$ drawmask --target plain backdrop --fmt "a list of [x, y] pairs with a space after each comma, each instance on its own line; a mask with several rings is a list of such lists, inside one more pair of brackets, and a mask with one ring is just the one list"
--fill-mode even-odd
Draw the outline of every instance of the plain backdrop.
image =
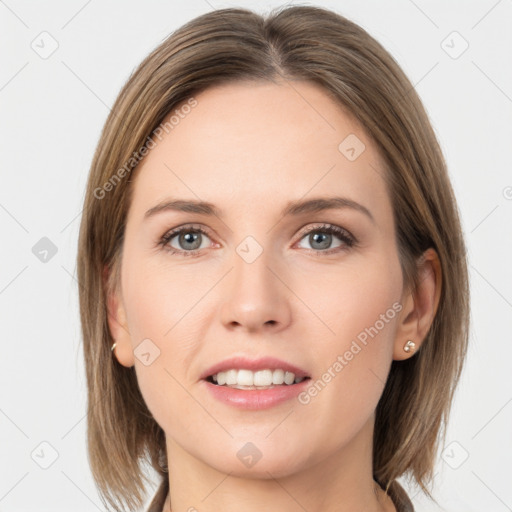
[[[252, 8], [262, 13], [282, 4], [277, 2], [190, 0], [186, 2], [97, 0], [35, 2], [0, 0], [0, 142], [1, 146], [0, 241], [0, 512], [55, 512], [104, 510], [89, 470], [86, 448], [86, 391], [78, 310], [76, 271], [76, 245], [84, 190], [91, 159], [105, 119], [122, 85], [139, 62], [177, 27], [196, 16], [218, 8], [238, 6]], [[410, 78], [425, 105], [444, 152], [459, 206], [469, 252], [472, 301], [472, 323], [469, 355], [448, 426], [447, 443], [439, 453], [433, 494], [441, 506], [429, 502], [413, 485], [403, 481], [418, 512], [504, 512], [512, 509], [512, 286], [512, 124], [512, 1], [344, 1], [301, 3], [328, 7], [360, 24], [389, 50]]]

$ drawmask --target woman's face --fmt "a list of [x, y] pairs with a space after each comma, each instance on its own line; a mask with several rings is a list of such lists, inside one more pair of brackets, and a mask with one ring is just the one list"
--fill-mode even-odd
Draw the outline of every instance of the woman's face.
[[[173, 113], [172, 130], [162, 131], [137, 173], [125, 231], [118, 309], [112, 313], [125, 328], [118, 330], [116, 356], [123, 365], [135, 367], [141, 391], [152, 414], [166, 433], [169, 457], [188, 457], [226, 473], [282, 476], [299, 471], [333, 456], [358, 457], [371, 441], [374, 415], [392, 360], [396, 357], [402, 304], [402, 276], [397, 252], [391, 202], [383, 178], [383, 163], [370, 139], [319, 86], [299, 81], [286, 84], [243, 82], [214, 87], [196, 96], [197, 105]], [[302, 382], [278, 384], [284, 379], [306, 377]], [[261, 389], [245, 388], [255, 381]], [[169, 233], [180, 227], [182, 234]]]

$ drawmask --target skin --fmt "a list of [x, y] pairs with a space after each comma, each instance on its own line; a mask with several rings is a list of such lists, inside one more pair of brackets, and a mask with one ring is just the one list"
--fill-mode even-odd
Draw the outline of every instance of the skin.
[[[213, 87], [196, 96], [198, 105], [149, 152], [134, 178], [134, 193], [126, 224], [120, 285], [109, 298], [109, 326], [117, 344], [115, 355], [122, 366], [135, 367], [140, 389], [150, 410], [166, 434], [172, 511], [262, 511], [394, 511], [396, 507], [372, 479], [372, 444], [375, 413], [392, 361], [414, 356], [402, 350], [408, 339], [420, 346], [435, 315], [440, 293], [440, 264], [434, 249], [426, 251], [418, 290], [405, 291], [396, 244], [391, 202], [382, 177], [385, 168], [376, 148], [361, 127], [317, 85], [303, 81], [274, 83], [242, 82]], [[316, 380], [349, 348], [358, 334], [374, 324], [396, 301], [403, 307], [307, 405], [294, 400], [260, 411], [240, 410], [215, 400], [205, 389], [199, 375], [213, 364], [236, 355], [277, 357], [303, 368]], [[288, 201], [338, 195], [350, 198], [371, 210], [374, 222], [362, 213], [348, 208], [283, 217], [279, 214]], [[170, 253], [157, 243], [170, 229], [190, 223], [206, 229], [197, 257]], [[224, 211], [222, 217], [168, 210], [144, 220], [145, 211], [169, 198], [209, 201]], [[351, 248], [335, 234], [326, 250], [307, 235], [319, 222], [344, 227], [358, 240]], [[348, 134], [355, 134], [367, 147], [355, 161], [349, 161], [337, 148]], [[240, 257], [235, 248], [249, 235], [264, 249], [252, 264]], [[133, 352], [147, 338], [161, 351], [159, 357], [146, 367]], [[236, 454], [247, 442], [253, 443], [263, 456], [251, 469], [243, 466]], [[186, 253], [190, 245], [174, 236], [172, 247]], [[169, 495], [164, 510], [169, 510]]]

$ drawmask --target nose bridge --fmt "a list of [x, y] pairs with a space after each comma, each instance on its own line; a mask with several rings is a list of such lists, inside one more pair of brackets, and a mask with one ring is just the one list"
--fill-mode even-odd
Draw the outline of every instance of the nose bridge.
[[247, 236], [235, 249], [232, 261], [233, 268], [228, 279], [223, 301], [222, 320], [225, 325], [238, 325], [249, 330], [256, 330], [265, 326], [284, 327], [290, 320], [290, 313], [287, 290], [286, 286], [276, 276], [275, 268], [282, 267], [275, 259], [275, 255], [271, 248], [266, 247], [251, 236]]
[[237, 246], [234, 261], [233, 277], [235, 290], [238, 294], [246, 292], [250, 295], [265, 293], [269, 291], [269, 287], [272, 287], [269, 278], [272, 274], [269, 269], [272, 267], [272, 251], [267, 247], [265, 250], [252, 236], [246, 238]]

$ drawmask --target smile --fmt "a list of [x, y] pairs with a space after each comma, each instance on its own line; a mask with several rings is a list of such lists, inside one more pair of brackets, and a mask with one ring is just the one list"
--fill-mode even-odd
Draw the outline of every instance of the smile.
[[306, 377], [295, 376], [295, 373], [281, 369], [266, 369], [255, 371], [244, 369], [230, 369], [226, 371], [221, 371], [209, 377], [207, 380], [219, 386], [225, 386], [237, 389], [253, 390], [254, 389], [270, 389], [275, 386], [284, 385], [288, 386], [302, 382]]

